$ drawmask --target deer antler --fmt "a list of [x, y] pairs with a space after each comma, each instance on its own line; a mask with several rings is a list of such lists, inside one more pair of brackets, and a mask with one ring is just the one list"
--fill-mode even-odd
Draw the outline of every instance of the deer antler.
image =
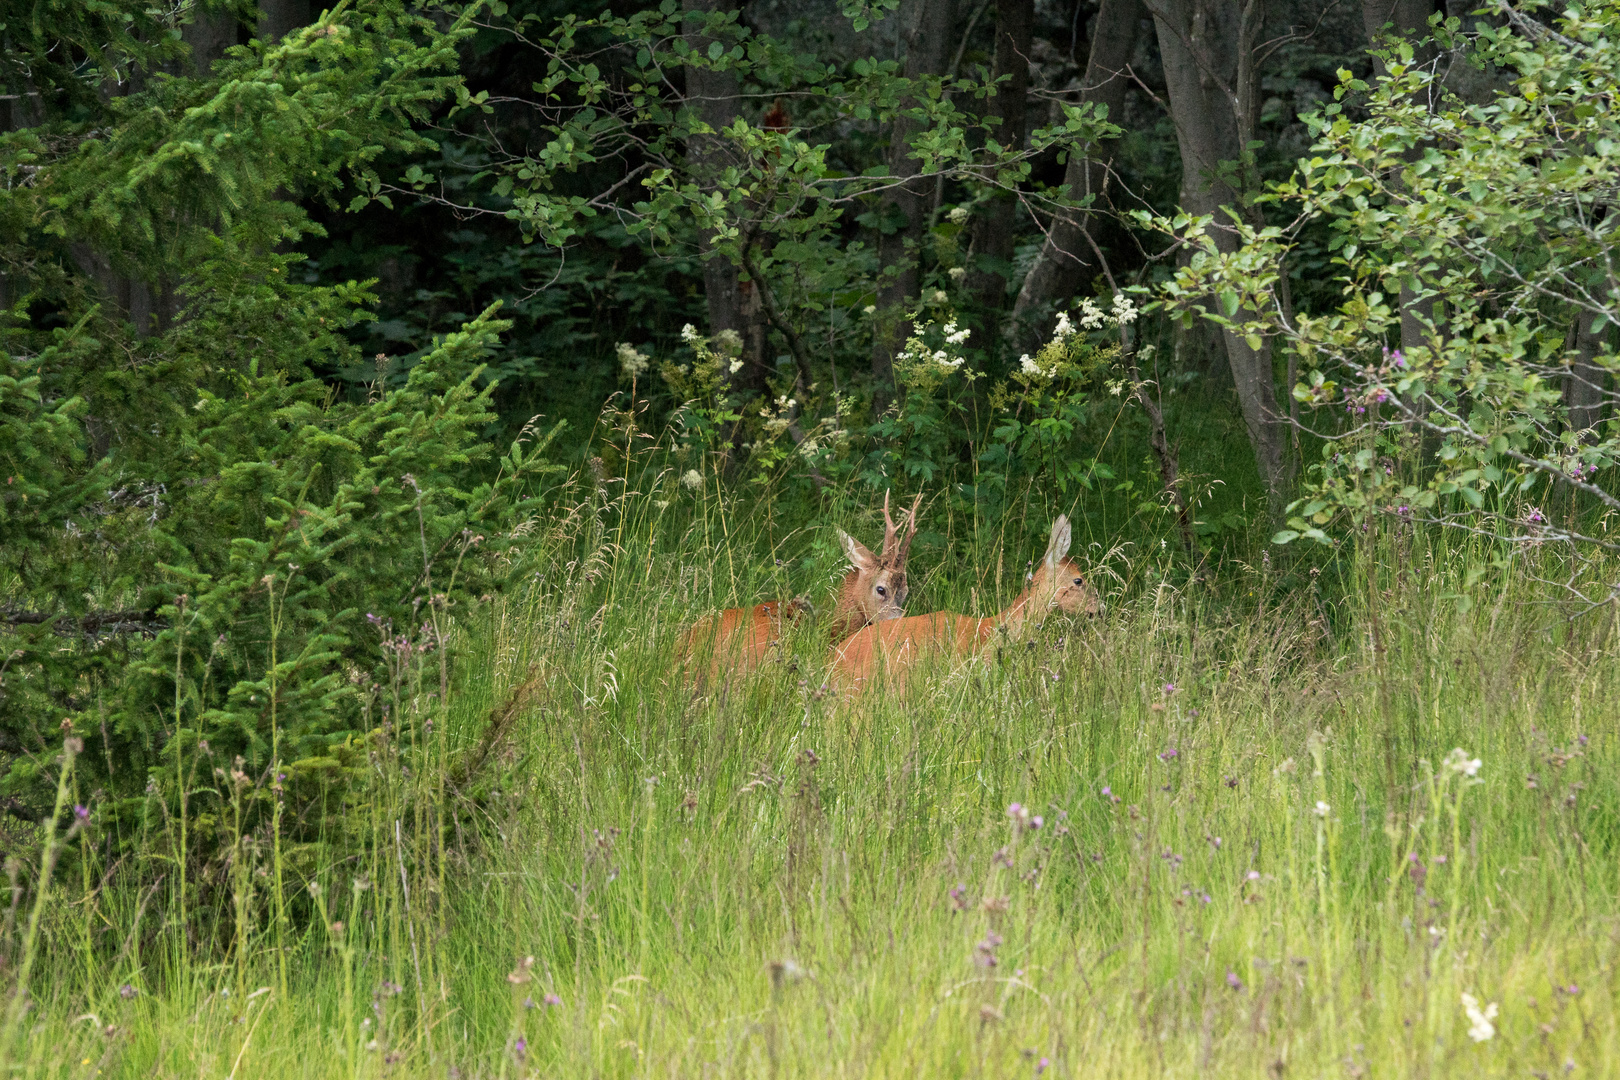
[[917, 514], [923, 495], [919, 492], [906, 515], [907, 529], [903, 538], [899, 541], [896, 552], [896, 560], [892, 565], [898, 569], [903, 569], [908, 556], [910, 544], [917, 531]]
[[896, 525], [890, 514], [890, 493], [886, 490], [883, 508], [885, 524], [885, 531], [882, 549], [882, 562], [886, 565], [893, 565], [894, 559], [898, 556], [899, 542]]

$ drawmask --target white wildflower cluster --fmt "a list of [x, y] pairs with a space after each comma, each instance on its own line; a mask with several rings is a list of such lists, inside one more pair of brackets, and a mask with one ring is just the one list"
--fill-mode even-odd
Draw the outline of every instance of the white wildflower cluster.
[[1443, 763], [1444, 769], [1450, 774], [1462, 777], [1466, 781], [1479, 782], [1478, 773], [1482, 765], [1482, 759], [1476, 758], [1470, 759], [1466, 751], [1461, 748], [1456, 748], [1448, 754]]
[[682, 477], [682, 482], [684, 486], [690, 490], [696, 490], [703, 486], [703, 476], [695, 469], [689, 469]]
[[960, 226], [965, 224], [970, 216], [970, 212], [968, 208], [964, 206], [956, 206], [950, 210], [947, 216], [948, 220], [953, 224]]
[[862, 312], [865, 315], [870, 316], [876, 314], [876, 309], [875, 305], [869, 304], [863, 307]]
[[689, 322], [682, 327], [680, 334], [682, 341], [689, 345], [694, 345], [699, 341], [700, 337], [694, 325]]
[[943, 304], [947, 303], [949, 298], [945, 291], [940, 289], [935, 289], [930, 292], [927, 297], [927, 302], [935, 304]]
[[630, 344], [621, 342], [617, 344], [616, 351], [622, 372], [627, 378], [635, 379], [645, 372], [650, 364], [650, 358], [644, 353], [638, 351]]
[[953, 318], [939, 326], [946, 348], [931, 349], [924, 338], [932, 324], [919, 326], [903, 347], [897, 360], [917, 370], [933, 369], [948, 374], [961, 369], [966, 359], [954, 351], [966, 342], [970, 335], [970, 329], [959, 327]]
[[1126, 326], [1136, 321], [1139, 313], [1132, 300], [1123, 293], [1115, 293], [1112, 298], [1109, 312], [1104, 312], [1094, 300], [1088, 297], [1084, 298], [1080, 301], [1080, 327], [1087, 330], [1102, 329], [1105, 325]]
[[779, 435], [786, 431], [791, 422], [791, 413], [798, 405], [797, 399], [781, 394], [775, 401], [775, 410], [767, 406], [760, 408], [760, 414], [764, 421], [764, 428], [773, 435]]
[[1115, 293], [1112, 299], [1112, 314], [1114, 322], [1118, 325], [1123, 326], [1128, 325], [1136, 320], [1138, 312], [1132, 300], [1123, 293]]
[[1023, 374], [1032, 378], [1049, 378], [1052, 373], [1047, 371], [1027, 353], [1020, 357], [1020, 369]]
[[[1122, 293], [1115, 293], [1112, 299], [1110, 311], [1106, 312], [1090, 297], [1080, 299], [1077, 324], [1066, 310], [1058, 313], [1051, 340], [1033, 356], [1024, 353], [1018, 361], [1021, 375], [1033, 380], [1055, 379], [1068, 355], [1068, 341], [1082, 330], [1090, 331], [1102, 329], [1107, 325], [1124, 326], [1137, 320], [1138, 312], [1133, 302]], [[1118, 395], [1126, 388], [1123, 382], [1109, 384], [1110, 393]]]
[[959, 286], [963, 284], [968, 276], [968, 270], [964, 267], [959, 266], [948, 269], [947, 274], [955, 285]]
[[1493, 1021], [1498, 1014], [1498, 1004], [1493, 1002], [1481, 1008], [1478, 999], [1468, 993], [1462, 993], [1461, 1000], [1466, 1014], [1470, 1022], [1469, 1037], [1478, 1044], [1492, 1038], [1496, 1032]]

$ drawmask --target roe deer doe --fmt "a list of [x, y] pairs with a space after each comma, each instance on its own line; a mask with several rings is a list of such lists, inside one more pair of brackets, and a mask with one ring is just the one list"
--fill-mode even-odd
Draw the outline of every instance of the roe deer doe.
[[999, 626], [1015, 635], [1022, 632], [1027, 621], [1055, 608], [1069, 614], [1098, 614], [1102, 601], [1077, 564], [1067, 556], [1071, 541], [1071, 527], [1066, 517], [1060, 515], [1054, 524], [1042, 563], [1034, 572], [1025, 590], [999, 615], [982, 619], [945, 611], [905, 617], [871, 625], [859, 631], [835, 651], [832, 680], [839, 688], [860, 693], [886, 673], [897, 691], [904, 694], [908, 669], [922, 657], [939, 655], [972, 656], [985, 648]]
[[[877, 555], [839, 528], [837, 536], [852, 565], [841, 586], [829, 627], [830, 642], [835, 645], [868, 624], [901, 617], [908, 590], [905, 565], [916, 526], [916, 513], [921, 494], [904, 519], [906, 526], [903, 534], [891, 518], [887, 493], [884, 505], [885, 533], [881, 555]], [[801, 596], [790, 601], [774, 601], [747, 608], [726, 609], [700, 619], [682, 639], [678, 655], [700, 682], [726, 668], [729, 674], [740, 675], [758, 666], [779, 642], [787, 626], [814, 610]], [[707, 656], [708, 664], [692, 664]]]

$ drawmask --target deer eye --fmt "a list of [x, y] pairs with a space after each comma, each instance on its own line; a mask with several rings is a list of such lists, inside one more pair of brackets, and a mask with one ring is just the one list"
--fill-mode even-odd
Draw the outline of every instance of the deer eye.
[[1083, 585], [1083, 580], [1080, 576], [1073, 579], [1073, 584], [1077, 586]]
[[887, 596], [887, 589], [882, 585], [876, 585], [875, 590], [879, 596]]

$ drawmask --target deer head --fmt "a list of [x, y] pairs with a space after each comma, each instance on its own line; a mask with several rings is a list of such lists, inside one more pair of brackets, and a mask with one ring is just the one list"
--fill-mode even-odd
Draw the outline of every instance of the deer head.
[[910, 544], [916, 532], [916, 513], [921, 500], [920, 493], [898, 528], [891, 516], [887, 493], [884, 506], [885, 532], [881, 556], [875, 556], [870, 550], [841, 530], [837, 531], [838, 539], [853, 567], [843, 583], [829, 630], [833, 642], [840, 642], [868, 624], [901, 617], [908, 591], [906, 565]]
[[1065, 515], [1059, 515], [1052, 527], [1047, 548], [1039, 567], [1035, 570], [1025, 594], [1038, 610], [1056, 609], [1071, 615], [1097, 615], [1102, 609], [1101, 599], [1077, 563], [1068, 557], [1072, 536], [1071, 526]]

